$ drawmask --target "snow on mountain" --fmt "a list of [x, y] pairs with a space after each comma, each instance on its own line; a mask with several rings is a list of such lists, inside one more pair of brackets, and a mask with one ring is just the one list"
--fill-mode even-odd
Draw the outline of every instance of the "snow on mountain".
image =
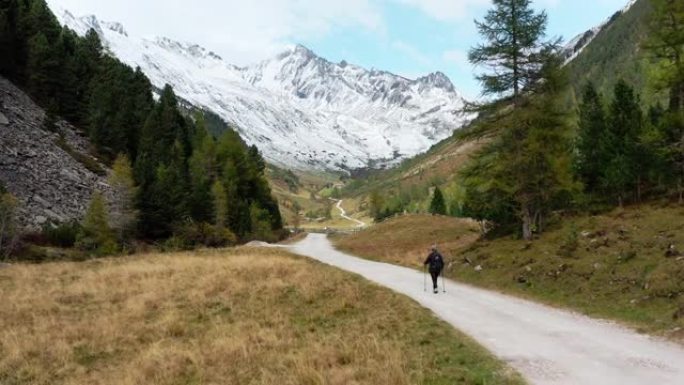
[[229, 64], [216, 54], [197, 45], [177, 42], [166, 38], [146, 39], [129, 35], [121, 24], [104, 22], [93, 16], [75, 17], [67, 11], [56, 10], [55, 14], [62, 23], [83, 36], [91, 27], [98, 33], [109, 52], [127, 64], [140, 67], [157, 88], [170, 84], [179, 96], [197, 107], [209, 109], [234, 126], [248, 143], [257, 145], [268, 160], [280, 165], [301, 169], [351, 169], [390, 164], [425, 151], [434, 144], [448, 137], [470, 118], [459, 113], [465, 102], [447, 77], [439, 72], [414, 80], [377, 70], [368, 70], [345, 62], [333, 63], [319, 57], [303, 46], [294, 46], [273, 58], [248, 67], [239, 67]]
[[609, 26], [621, 15], [627, 12], [638, 0], [630, 0], [622, 9], [618, 11], [609, 18], [599, 25], [583, 33], [578, 35], [566, 44], [563, 50], [563, 56], [564, 54], [566, 64], [575, 59], [593, 40], [599, 33]]

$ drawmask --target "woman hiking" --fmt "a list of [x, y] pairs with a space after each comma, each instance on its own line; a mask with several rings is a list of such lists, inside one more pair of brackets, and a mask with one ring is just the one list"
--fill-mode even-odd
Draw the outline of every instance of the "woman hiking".
[[430, 250], [430, 253], [424, 263], [424, 265], [428, 267], [433, 283], [433, 290], [435, 294], [439, 292], [438, 287], [438, 279], [444, 267], [444, 261], [442, 255], [438, 251], [436, 245], [433, 245]]

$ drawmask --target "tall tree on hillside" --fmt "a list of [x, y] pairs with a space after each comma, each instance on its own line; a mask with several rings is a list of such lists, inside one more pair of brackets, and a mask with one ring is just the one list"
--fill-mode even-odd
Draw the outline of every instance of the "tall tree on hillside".
[[444, 197], [439, 187], [435, 187], [435, 189], [431, 203], [430, 202], [429, 212], [434, 215], [446, 215], [447, 210], [445, 202]]
[[471, 165], [461, 173], [466, 189], [465, 213], [481, 220], [508, 220], [513, 212], [519, 221], [524, 239], [531, 240], [534, 233], [543, 231], [546, 217], [551, 210], [570, 199], [577, 188], [571, 169], [571, 148], [569, 131], [563, 105], [563, 96], [568, 84], [565, 72], [561, 67], [560, 57], [544, 65], [542, 75], [545, 80], [532, 94], [526, 95], [517, 108], [495, 123], [501, 127], [499, 136], [478, 154]]
[[491, 73], [479, 75], [478, 80], [482, 83], [484, 95], [511, 95], [515, 104], [519, 103], [522, 90], [536, 83], [540, 78], [540, 70], [545, 60], [544, 51], [558, 43], [547, 42], [541, 41], [544, 37], [547, 23], [547, 16], [545, 12], [535, 13], [531, 6], [531, 0], [493, 0], [494, 8], [489, 11], [483, 21], [476, 21], [477, 29], [486, 42], [471, 49], [469, 53], [469, 61], [475, 65], [485, 65], [491, 69]]
[[578, 175], [584, 184], [585, 191], [596, 194], [599, 190], [601, 173], [606, 161], [603, 150], [601, 147], [601, 139], [606, 133], [606, 114], [602, 99], [596, 90], [593, 84], [589, 83], [583, 88], [582, 97], [579, 108], [579, 131], [576, 146], [577, 152], [575, 162], [575, 167]]
[[[575, 187], [571, 170], [569, 135], [565, 116], [560, 101], [568, 85], [567, 78], [557, 51], [558, 41], [544, 41], [547, 19], [546, 12], [537, 13], [532, 9], [530, 0], [493, 0], [494, 6], [482, 22], [476, 22], [477, 28], [486, 42], [471, 49], [469, 56], [471, 63], [491, 67], [491, 73], [479, 76], [484, 95], [497, 95], [512, 99], [512, 107], [507, 108], [496, 102], [484, 106], [483, 110], [495, 111], [496, 121], [482, 121], [479, 131], [498, 131], [498, 137], [481, 151], [473, 162], [476, 166], [462, 173], [466, 190], [465, 212], [473, 213], [478, 219], [494, 219], [485, 217], [492, 214], [504, 220], [513, 211], [522, 225], [522, 235], [527, 240], [532, 239], [534, 231], [542, 231], [546, 214]], [[477, 191], [501, 201], [498, 205], [488, 204], [475, 196]], [[475, 169], [482, 171], [481, 176], [471, 173]]]
[[139, 186], [138, 201], [138, 208], [140, 212], [139, 228], [146, 237], [155, 238], [163, 238], [171, 235], [174, 224], [183, 219], [190, 213], [190, 181], [188, 167], [188, 156], [192, 154], [189, 122], [179, 113], [176, 96], [168, 85], [163, 91], [159, 101], [150, 114], [142, 130], [135, 168], [135, 177]]
[[646, 42], [646, 47], [653, 57], [658, 66], [654, 76], [656, 88], [669, 91], [669, 109], [668, 114], [662, 123], [667, 145], [667, 152], [676, 175], [674, 179], [678, 192], [680, 204], [684, 204], [684, 2], [677, 0], [652, 0], [654, 10], [651, 22], [651, 38]]
[[640, 199], [641, 184], [645, 171], [643, 161], [644, 153], [640, 145], [644, 122], [639, 100], [633, 89], [623, 80], [619, 80], [614, 89], [614, 97], [609, 109], [607, 131], [601, 138], [600, 148], [602, 153], [607, 159], [604, 169], [602, 181], [604, 188], [617, 198], [619, 205], [622, 205], [631, 192], [634, 192], [636, 200]]

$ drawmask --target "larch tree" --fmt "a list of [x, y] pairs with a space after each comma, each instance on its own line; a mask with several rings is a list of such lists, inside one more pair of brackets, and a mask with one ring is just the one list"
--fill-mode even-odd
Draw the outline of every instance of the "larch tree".
[[[474, 175], [471, 168], [462, 174], [471, 201], [466, 200], [465, 209], [482, 220], [492, 215], [505, 219], [509, 210], [504, 203], [510, 202], [510, 209], [521, 223], [523, 239], [531, 240], [534, 233], [542, 231], [545, 216], [555, 203], [565, 198], [575, 187], [572, 174], [567, 118], [561, 105], [562, 96], [568, 86], [567, 77], [558, 54], [558, 41], [544, 41], [548, 16], [543, 12], [534, 12], [530, 0], [493, 0], [494, 6], [481, 22], [475, 22], [485, 42], [471, 49], [469, 59], [473, 65], [484, 65], [490, 68], [490, 73], [478, 76], [483, 88], [483, 95], [499, 95], [499, 100], [487, 105], [483, 109], [495, 110], [496, 121], [483, 122], [484, 130], [498, 133], [496, 139], [480, 152], [474, 162], [484, 175]], [[502, 205], [488, 205], [474, 195], [477, 190], [488, 196], [497, 196]]]
[[493, 0], [494, 8], [488, 11], [483, 21], [476, 21], [476, 27], [485, 42], [474, 47], [469, 52], [469, 59], [472, 64], [489, 68], [489, 73], [482, 74], [477, 77], [483, 88], [483, 96], [500, 95], [511, 96], [516, 106], [520, 101], [520, 97], [523, 91], [531, 86], [541, 79], [540, 74], [549, 47], [553, 47], [558, 42], [547, 42], [542, 40], [545, 36], [548, 15], [544, 12], [536, 13], [531, 6], [531, 0]]
[[112, 197], [110, 203], [110, 224], [112, 229], [116, 234], [118, 242], [123, 246], [133, 236], [136, 226], [138, 213], [135, 207], [135, 199], [137, 194], [137, 190], [135, 185], [131, 163], [128, 156], [122, 154], [117, 157], [112, 167], [112, 172], [109, 178], [109, 183], [112, 189]]

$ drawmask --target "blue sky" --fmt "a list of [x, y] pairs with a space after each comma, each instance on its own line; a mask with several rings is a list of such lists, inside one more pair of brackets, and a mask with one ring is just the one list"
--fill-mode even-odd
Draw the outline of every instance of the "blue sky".
[[[123, 22], [129, 33], [146, 36], [165, 36], [178, 40], [197, 43], [222, 55], [227, 61], [239, 65], [247, 65], [275, 55], [287, 45], [299, 43], [307, 46], [321, 56], [336, 62], [343, 60], [366, 67], [386, 70], [413, 78], [437, 71], [445, 72], [466, 97], [476, 97], [479, 93], [479, 86], [473, 77], [475, 71], [466, 61], [468, 48], [480, 42], [472, 20], [481, 19], [491, 4], [490, 0], [194, 0], [190, 3], [186, 0], [48, 0], [51, 5], [67, 9], [76, 15], [96, 14], [102, 20]], [[568, 40], [603, 21], [626, 4], [629, 0], [535, 0], [535, 7], [548, 10], [549, 18], [548, 35], [561, 36]]]
[[[481, 19], [489, 8], [488, 4], [473, 6], [465, 15], [457, 15], [441, 20], [426, 12], [416, 12], [415, 8], [407, 4], [385, 4], [384, 10], [386, 31], [380, 32], [359, 28], [340, 28], [323, 37], [312, 37], [302, 42], [319, 54], [333, 61], [345, 60], [364, 66], [388, 70], [411, 78], [438, 70], [447, 74], [455, 85], [468, 97], [478, 96], [480, 88], [473, 74], [479, 71], [473, 68], [467, 61], [467, 53], [470, 47], [478, 43], [480, 39], [474, 26], [473, 19]], [[566, 41], [603, 21], [626, 4], [626, 0], [560, 0], [553, 2], [536, 2], [536, 8], [545, 9], [549, 15], [548, 35], [561, 36]]]

